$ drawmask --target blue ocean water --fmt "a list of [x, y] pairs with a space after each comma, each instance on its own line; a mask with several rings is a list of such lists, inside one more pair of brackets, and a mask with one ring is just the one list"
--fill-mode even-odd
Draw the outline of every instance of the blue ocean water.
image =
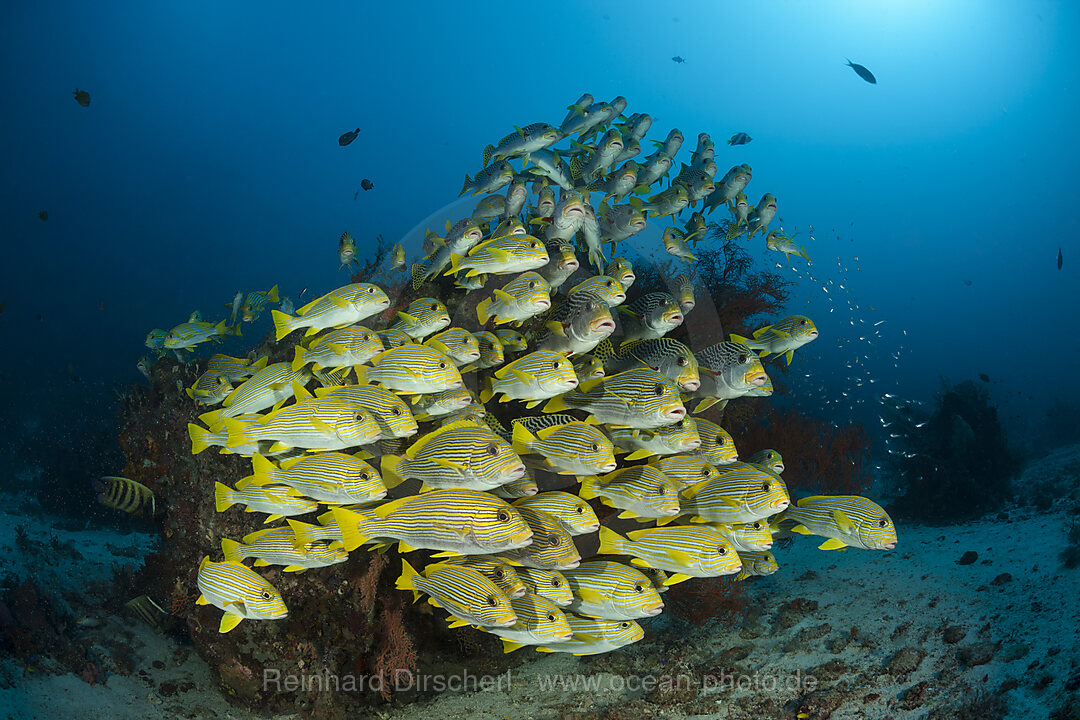
[[[1076, 42], [1080, 10], [1067, 2], [883, 1], [650, 4], [627, 0], [549, 5], [235, 2], [6, 4], [0, 10], [0, 65], [5, 109], [0, 115], [0, 304], [0, 446], [9, 460], [5, 483], [40, 464], [49, 450], [77, 444], [82, 433], [115, 434], [116, 393], [143, 380], [135, 366], [150, 328], [170, 328], [198, 309], [207, 320], [223, 317], [235, 292], [281, 286], [282, 295], [311, 297], [348, 282], [337, 258], [337, 237], [347, 229], [365, 255], [380, 235], [417, 253], [424, 229], [467, 212], [472, 202], [456, 201], [463, 175], [481, 169], [481, 148], [528, 122], [560, 123], [567, 105], [587, 91], [599, 100], [624, 95], [633, 111], [653, 114], [652, 140], [678, 126], [688, 138], [678, 160], [686, 161], [699, 131], [712, 134], [721, 170], [744, 161], [753, 165], [752, 203], [766, 190], [778, 195], [783, 228], [798, 234], [814, 263], [796, 274], [779, 255], [754, 248], [763, 269], [780, 262], [796, 282], [789, 310], [815, 317], [822, 338], [801, 350], [791, 377], [792, 402], [838, 422], [856, 420], [876, 428], [881, 393], [928, 401], [942, 384], [985, 375], [1006, 427], [1018, 444], [1036, 444], [1046, 410], [1057, 401], [1080, 403], [1074, 363], [1080, 348], [1075, 315], [1080, 155], [1080, 65]], [[266, 316], [218, 348], [239, 355], [272, 328]], [[634, 244], [664, 259], [655, 227]], [[867, 84], [844, 63], [848, 59], [872, 69], [878, 83]], [[86, 476], [107, 471], [100, 458], [84, 458]], [[723, 140], [740, 131], [754, 137], [748, 145], [728, 146]], [[357, 140], [342, 148], [336, 138], [357, 127]], [[86, 108], [71, 97], [76, 87], [91, 94]]]

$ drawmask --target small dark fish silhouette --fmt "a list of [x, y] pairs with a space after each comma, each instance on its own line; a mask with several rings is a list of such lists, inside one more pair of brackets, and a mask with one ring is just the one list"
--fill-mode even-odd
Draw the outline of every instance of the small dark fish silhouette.
[[684, 58], [680, 56], [675, 56], [671, 59], [676, 63], [684, 63], [686, 62], [685, 58]]
[[1057, 268], [1059, 271], [1062, 267], [1063, 263], [1063, 257], [1061, 248], [1059, 248], [1059, 251], [1057, 259]]
[[354, 201], [358, 198], [359, 190], [354, 192]]
[[967, 279], [963, 281], [966, 286], [970, 286], [973, 284], [972, 281], [973, 280]]
[[876, 84], [877, 82], [875, 77], [872, 72], [865, 67], [859, 64], [853, 63], [847, 58], [847, 66], [851, 67], [862, 79], [871, 84]]
[[87, 108], [90, 104], [90, 96], [88, 92], [79, 90], [77, 87], [73, 93], [74, 99], [82, 106]]
[[743, 145], [752, 141], [752, 137], [743, 132], [738, 132], [731, 137], [728, 141], [728, 145]]
[[47, 221], [48, 219], [48, 211], [42, 210], [43, 211], [39, 211], [39, 218], [43, 221]]
[[340, 146], [346, 146], [353, 142], [356, 138], [358, 134], [360, 129], [356, 128], [354, 131], [350, 131], [343, 134], [339, 137], [338, 141]]
[[990, 379], [988, 375], [984, 373], [978, 373], [978, 378], [982, 381], [988, 383], [990, 382]]
[[372, 181], [366, 178], [361, 181], [361, 188], [366, 191], [373, 189], [374, 185]]

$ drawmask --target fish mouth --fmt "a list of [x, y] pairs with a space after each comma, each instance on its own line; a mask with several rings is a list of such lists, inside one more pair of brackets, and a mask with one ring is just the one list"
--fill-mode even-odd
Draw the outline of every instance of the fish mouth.
[[773, 545], [773, 541], [768, 541], [767, 543], [763, 543], [759, 545], [759, 548], [763, 550], [770, 550]]
[[897, 543], [894, 541], [883, 545], [883, 548], [887, 550], [893, 550], [896, 546]]
[[700, 386], [700, 380], [687, 380], [680, 382], [680, 385], [683, 389], [691, 392], [697, 390]]
[[506, 619], [500, 620], [493, 625], [493, 627], [511, 627], [516, 624], [516, 618], [512, 619]]
[[550, 308], [551, 303], [549, 299], [538, 299], [534, 304], [535, 307], [543, 309]]
[[612, 462], [606, 463], [601, 467], [600, 472], [606, 473], [614, 471], [618, 467], [616, 462]]
[[665, 316], [665, 321], [669, 323], [680, 324], [683, 322], [684, 318], [681, 313], [673, 313]]
[[572, 560], [559, 565], [557, 569], [561, 570], [564, 569], [573, 569], [578, 567], [580, 563], [580, 560]]
[[593, 332], [600, 332], [605, 331], [609, 334], [615, 331], [615, 324], [613, 319], [608, 318], [592, 323], [590, 327]]
[[663, 417], [673, 421], [671, 423], [677, 422], [685, 418], [686, 414], [686, 408], [680, 405], [681, 406], [671, 407], [663, 412]]
[[567, 260], [560, 263], [560, 267], [564, 270], [577, 270], [580, 266], [579, 261], [575, 259], [571, 260]]
[[689, 449], [696, 449], [700, 448], [701, 444], [700, 439], [695, 441], [690, 441], [684, 444]]
[[504, 549], [516, 549], [530, 545], [532, 541], [533, 535], [532, 531], [527, 529], [523, 532], [512, 536], [510, 541], [511, 545]]
[[663, 604], [656, 607], [646, 609], [645, 611], [648, 617], [652, 617], [661, 614], [663, 610]]
[[789, 500], [785, 499], [774, 504], [773, 507], [778, 511], [785, 509], [789, 506]]
[[511, 481], [519, 479], [526, 475], [526, 468], [524, 464], [519, 464], [510, 470], [509, 476]]
[[763, 373], [748, 374], [746, 381], [747, 384], [759, 387], [763, 386], [767, 380], [767, 376]]

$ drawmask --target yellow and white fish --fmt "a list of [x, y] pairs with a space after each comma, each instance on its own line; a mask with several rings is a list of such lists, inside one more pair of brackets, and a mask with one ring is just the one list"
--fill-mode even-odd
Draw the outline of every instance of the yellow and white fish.
[[388, 308], [391, 302], [383, 290], [377, 286], [369, 283], [355, 283], [337, 289], [318, 298], [298, 309], [295, 317], [288, 315], [277, 310], [271, 311], [275, 326], [276, 340], [280, 341], [294, 330], [306, 328], [306, 335], [312, 335], [320, 330], [355, 324]]
[[200, 594], [195, 603], [202, 605], [210, 604], [225, 611], [219, 626], [219, 633], [230, 632], [242, 619], [275, 620], [286, 618], [288, 611], [279, 591], [262, 577], [239, 562], [211, 562], [207, 556], [201, 561], [198, 571], [196, 581]]

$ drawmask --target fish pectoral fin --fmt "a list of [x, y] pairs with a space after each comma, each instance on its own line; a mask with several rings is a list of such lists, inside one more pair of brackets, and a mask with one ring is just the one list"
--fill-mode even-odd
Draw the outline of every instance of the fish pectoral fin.
[[467, 467], [452, 461], [441, 458], [434, 458], [433, 462], [443, 468], [463, 474], [467, 471]]
[[635, 513], [629, 510], [625, 510], [617, 516], [620, 519], [635, 518], [639, 516]]
[[676, 574], [669, 575], [664, 582], [664, 584], [669, 586], [675, 584], [691, 579], [693, 577], [682, 573], [674, 573]]
[[574, 590], [574, 593], [578, 598], [584, 602], [592, 604], [602, 604], [606, 598], [598, 591], [583, 587], [579, 587]]
[[799, 534], [808, 535], [812, 535], [813, 533], [801, 523], [790, 528], [791, 531]]
[[854, 524], [848, 516], [842, 510], [833, 510], [831, 514], [838, 527], [845, 533], [852, 534], [855, 532], [855, 528]]
[[441, 552], [432, 554], [431, 557], [435, 558], [452, 557], [459, 557], [462, 553], [455, 551], [443, 551]]
[[822, 550], [839, 550], [848, 547], [844, 541], [836, 538], [830, 538], [817, 547]]
[[451, 628], [465, 627], [471, 624], [459, 618], [451, 617], [448, 620], [448, 627]]

